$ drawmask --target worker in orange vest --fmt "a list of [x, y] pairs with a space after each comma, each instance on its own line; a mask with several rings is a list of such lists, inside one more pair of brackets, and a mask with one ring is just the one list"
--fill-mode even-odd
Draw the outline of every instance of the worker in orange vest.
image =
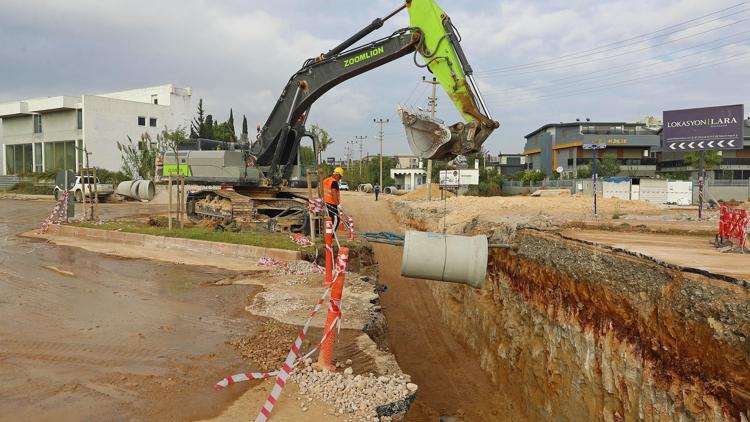
[[331, 176], [323, 180], [324, 201], [325, 201], [329, 217], [333, 218], [333, 229], [335, 233], [338, 229], [339, 221], [339, 207], [341, 203], [340, 195], [339, 182], [343, 176], [344, 170], [340, 167], [336, 167]]

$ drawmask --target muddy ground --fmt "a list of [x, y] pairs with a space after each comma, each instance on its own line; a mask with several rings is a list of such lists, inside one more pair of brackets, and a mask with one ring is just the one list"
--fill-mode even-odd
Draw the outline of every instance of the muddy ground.
[[[114, 420], [196, 419], [216, 415], [243, 391], [239, 388], [217, 397], [212, 387], [218, 373], [244, 368], [245, 361], [226, 342], [231, 336], [254, 331], [259, 322], [251, 320], [244, 310], [248, 297], [258, 287], [238, 285], [206, 287], [209, 283], [234, 274], [217, 268], [178, 265], [142, 260], [126, 260], [35, 240], [16, 237], [15, 233], [36, 228], [52, 206], [52, 201], [0, 201], [0, 393], [1, 420], [31, 420], [87, 419]], [[137, 212], [141, 206], [127, 204], [112, 208], [118, 213]]]

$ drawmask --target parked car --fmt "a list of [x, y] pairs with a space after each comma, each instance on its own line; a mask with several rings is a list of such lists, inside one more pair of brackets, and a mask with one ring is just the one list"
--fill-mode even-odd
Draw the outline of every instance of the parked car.
[[348, 191], [350, 190], [349, 186], [346, 182], [340, 181], [339, 184], [339, 189], [342, 190]]
[[[87, 197], [91, 197], [94, 191], [99, 199], [107, 198], [114, 193], [113, 185], [103, 184], [97, 177], [95, 182], [93, 176], [85, 176], [83, 179], [84, 183], [82, 185], [80, 176], [76, 176], [74, 186], [69, 191], [73, 196], [76, 202], [83, 202], [84, 195]], [[54, 189], [54, 195], [56, 199], [60, 199], [64, 188], [58, 184]]]

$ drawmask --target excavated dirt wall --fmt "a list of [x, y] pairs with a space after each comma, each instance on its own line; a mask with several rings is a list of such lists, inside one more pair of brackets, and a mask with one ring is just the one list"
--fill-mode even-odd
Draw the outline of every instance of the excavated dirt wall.
[[[484, 222], [474, 219], [465, 225], [448, 228], [453, 232], [489, 234], [491, 241], [513, 243], [514, 249], [490, 249], [487, 285], [481, 290], [445, 283], [431, 284], [443, 318], [452, 331], [480, 356], [482, 368], [508, 397], [521, 420], [676, 420], [746, 420], [750, 402], [750, 295], [747, 288], [718, 278], [685, 272], [644, 258], [566, 239], [554, 233], [519, 227], [509, 222]], [[403, 223], [422, 229], [435, 229], [438, 221], [415, 206], [399, 201], [393, 210]]]

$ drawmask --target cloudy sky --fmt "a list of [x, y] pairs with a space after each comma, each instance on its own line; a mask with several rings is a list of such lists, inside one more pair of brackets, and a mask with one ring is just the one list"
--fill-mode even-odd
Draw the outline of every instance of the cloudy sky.
[[[493, 153], [521, 152], [524, 135], [546, 123], [581, 119], [630, 121], [670, 109], [743, 103], [750, 114], [750, 1], [730, 0], [613, 1], [551, 0], [442, 0], [441, 4], [463, 36], [463, 45], [491, 111], [502, 126], [484, 145]], [[253, 0], [109, 0], [0, 0], [0, 102], [43, 96], [106, 92], [167, 83], [193, 88], [195, 106], [200, 96], [208, 111], [224, 121], [232, 107], [236, 116], [247, 115], [251, 127], [264, 122], [287, 80], [307, 58], [318, 55], [398, 5], [398, 0], [351, 1]], [[377, 152], [375, 118], [391, 118], [385, 129], [385, 153], [409, 151], [395, 112], [396, 103], [426, 106], [429, 85], [421, 82], [424, 73], [407, 57], [351, 80], [330, 91], [314, 105], [309, 121], [329, 130], [336, 141], [332, 152], [343, 157], [346, 141], [362, 135], [369, 137], [364, 151]], [[439, 95], [437, 115], [450, 123], [460, 120], [446, 96]], [[404, 12], [376, 33], [377, 38], [409, 24]]]

